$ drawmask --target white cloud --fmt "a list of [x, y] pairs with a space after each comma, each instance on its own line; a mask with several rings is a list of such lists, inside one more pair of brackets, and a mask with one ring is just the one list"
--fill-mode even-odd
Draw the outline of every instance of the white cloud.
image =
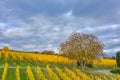
[[105, 53], [110, 56], [114, 56], [112, 55], [116, 56], [116, 53], [120, 51], [120, 47], [116, 47], [118, 48], [108, 49], [104, 50]]
[[67, 16], [68, 17], [72, 15], [72, 10], [70, 10], [70, 11], [64, 14], [64, 16]]

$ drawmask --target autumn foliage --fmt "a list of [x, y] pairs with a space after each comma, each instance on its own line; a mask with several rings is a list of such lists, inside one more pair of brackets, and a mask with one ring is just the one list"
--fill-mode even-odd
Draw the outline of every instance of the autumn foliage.
[[8, 46], [4, 46], [2, 49], [2, 51], [9, 51], [9, 50]]
[[81, 67], [82, 67], [83, 70], [84, 68], [87, 64], [93, 64], [93, 61], [96, 59], [101, 58], [99, 57], [103, 56], [103, 50], [104, 44], [100, 41], [99, 40], [97, 37], [91, 34], [85, 34], [79, 33], [75, 32], [77, 33], [72, 33], [70, 37], [69, 36], [68, 40], [62, 43], [61, 42], [60, 48], [60, 52], [69, 58], [74, 59], [75, 59], [79, 62]]
[[30, 53], [28, 52], [29, 53], [25, 52], [27, 53], [22, 52], [8, 51], [0, 51], [0, 57], [3, 56], [5, 61], [7, 62], [9, 59], [9, 58], [13, 60], [14, 62], [18, 61], [19, 62], [25, 62], [25, 61], [29, 62], [42, 63], [40, 62], [44, 63], [42, 62], [49, 63], [54, 63], [58, 64], [56, 63], [63, 64], [76, 64], [76, 60], [72, 60], [62, 56], [56, 55], [41, 54]]

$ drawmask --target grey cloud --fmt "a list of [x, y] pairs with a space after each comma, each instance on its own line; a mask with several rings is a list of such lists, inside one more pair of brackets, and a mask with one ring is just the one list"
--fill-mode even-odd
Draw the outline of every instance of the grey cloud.
[[105, 49], [104, 52], [109, 56], [116, 56], [116, 54], [119, 50], [120, 52], [120, 47], [116, 47], [118, 48], [109, 49]]
[[[77, 31], [85, 33], [92, 33], [97, 35], [103, 42], [106, 46], [105, 47], [106, 52], [111, 54], [116, 53], [114, 51], [110, 52], [111, 49], [118, 48], [119, 50], [119, 40], [120, 36], [118, 35], [119, 31], [119, 25], [108, 25], [92, 27], [91, 24], [95, 23], [97, 21], [92, 20], [92, 22], [93, 23], [88, 24], [87, 22], [91, 21], [90, 19], [80, 18], [82, 17], [76, 17], [71, 14], [72, 15], [65, 15], [66, 13], [58, 17], [49, 17], [41, 15], [39, 15], [33, 16], [29, 18], [25, 21], [25, 20], [18, 22], [20, 27], [4, 28], [7, 29], [3, 31], [0, 33], [4, 36], [1, 37], [4, 39], [0, 39], [3, 43], [1, 46], [4, 44], [8, 44], [14, 49], [20, 50], [33, 51], [39, 51], [47, 49], [48, 50], [52, 49], [55, 50], [58, 48], [60, 43], [66, 40], [71, 33]], [[4, 41], [7, 40], [9, 41]], [[2, 30], [2, 27], [1, 28]]]
[[[107, 1], [101, 0], [50, 0], [52, 1], [47, 0], [43, 1], [44, 0], [34, 0], [36, 1], [28, 0], [10, 0], [3, 0], [4, 4], [2, 3], [3, 4], [2, 7], [6, 8], [2, 10], [7, 10], [7, 12], [2, 11], [1, 13], [3, 14], [7, 13], [8, 14], [6, 18], [9, 16], [9, 18], [8, 20], [15, 18], [21, 18], [25, 19], [29, 17], [37, 14], [41, 14], [50, 16], [54, 17], [61, 16], [59, 15], [63, 14], [68, 11], [72, 10], [72, 15], [83, 18], [89, 19], [90, 22], [86, 22], [89, 23], [93, 20], [97, 20], [96, 23], [92, 24], [92, 26], [108, 25], [115, 24], [119, 24], [120, 20], [118, 16], [120, 16], [120, 4], [119, 6], [120, 1], [118, 0], [112, 1], [114, 0], [105, 0]], [[6, 17], [4, 16], [2, 18], [1, 20]], [[12, 11], [9, 11], [10, 10]]]
[[1, 12], [0, 19], [0, 31], [1, 29], [0, 36], [1, 36], [0, 40], [1, 44], [0, 47], [4, 45], [9, 45], [11, 48], [19, 50], [23, 50], [30, 51], [30, 50], [35, 51], [39, 51], [47, 49], [51, 49], [55, 50], [59, 45], [62, 42], [66, 40], [71, 33], [76, 31], [86, 33], [92, 33], [96, 35], [106, 45], [105, 48], [106, 52], [111, 54], [116, 52], [116, 50], [111, 51], [113, 50], [111, 49], [117, 48], [117, 52], [119, 49], [119, 45], [120, 47], [119, 41], [114, 41], [115, 39], [118, 40], [120, 39], [120, 34], [119, 36], [120, 30], [120, 20], [118, 16], [120, 15], [119, 1], [114, 1], [94, 0], [93, 1], [87, 0], [69, 0], [69, 3], [68, 0], [51, 0], [53, 1], [45, 0], [47, 1], [39, 0], [40, 1], [36, 0], [34, 2], [31, 0], [21, 0], [15, 1], [17, 0], [8, 1], [10, 0], [5, 0], [5, 2], [3, 1], [5, 3], [0, 3]]

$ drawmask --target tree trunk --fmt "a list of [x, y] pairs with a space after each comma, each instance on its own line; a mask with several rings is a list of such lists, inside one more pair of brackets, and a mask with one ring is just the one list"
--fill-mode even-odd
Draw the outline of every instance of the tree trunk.
[[81, 67], [81, 71], [84, 72], [86, 64], [85, 62], [82, 62], [80, 63]]
[[81, 67], [81, 71], [84, 72], [85, 68], [85, 65], [82, 65]]

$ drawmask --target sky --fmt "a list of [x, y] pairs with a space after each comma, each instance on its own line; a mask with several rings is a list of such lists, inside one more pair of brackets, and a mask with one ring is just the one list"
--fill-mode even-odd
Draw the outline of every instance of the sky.
[[44, 50], [53, 50], [57, 53], [60, 43], [61, 43], [67, 40], [71, 33], [76, 32], [84, 33], [89, 34], [93, 34], [98, 37], [100, 41], [101, 41], [105, 44], [104, 51], [107, 55], [112, 56], [116, 54], [116, 52], [120, 51], [120, 1], [118, 0], [0, 0], [0, 48], [7, 45], [11, 49], [23, 51], [36, 51], [40, 52]]

